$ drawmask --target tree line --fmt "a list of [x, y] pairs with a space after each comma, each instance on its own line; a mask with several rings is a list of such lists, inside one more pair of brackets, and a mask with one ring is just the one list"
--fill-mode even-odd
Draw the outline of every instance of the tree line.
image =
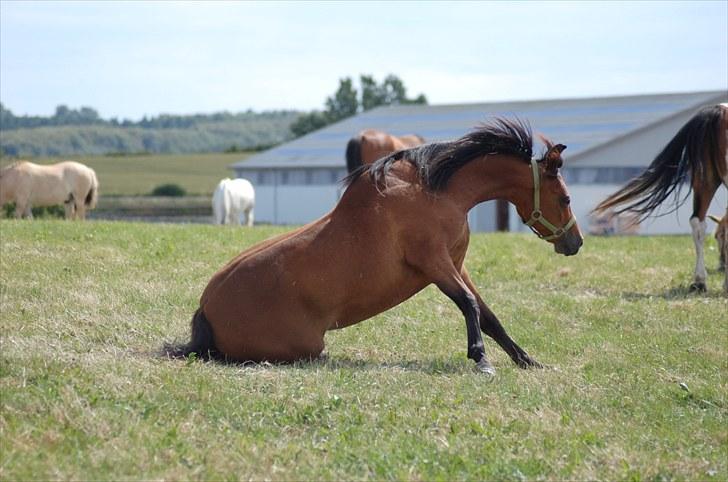
[[243, 121], [274, 119], [283, 116], [298, 115], [297, 111], [291, 110], [255, 112], [250, 109], [240, 113], [220, 112], [209, 114], [175, 115], [166, 114], [150, 117], [144, 116], [139, 122], [126, 119], [120, 121], [118, 118], [102, 119], [94, 108], [83, 106], [78, 109], [70, 108], [65, 105], [58, 105], [53, 115], [47, 117], [41, 116], [16, 115], [0, 102], [0, 130], [4, 131], [18, 129], [45, 127], [72, 126], [106, 126], [130, 128], [157, 129], [165, 129], [188, 128], [201, 124], [222, 122]]
[[209, 114], [175, 115], [163, 114], [135, 121], [115, 118], [103, 119], [93, 107], [70, 108], [59, 104], [51, 116], [16, 115], [0, 102], [0, 155], [14, 157], [52, 157], [76, 155], [117, 155], [151, 153], [170, 153], [229, 152], [261, 150], [303, 135], [356, 114], [382, 105], [405, 104], [427, 104], [424, 93], [409, 99], [404, 83], [396, 75], [389, 75], [379, 84], [371, 75], [360, 75], [358, 89], [350, 77], [340, 79], [338, 89], [325, 100], [325, 109], [306, 113], [290, 110], [255, 112], [251, 110], [239, 113], [221, 112]]

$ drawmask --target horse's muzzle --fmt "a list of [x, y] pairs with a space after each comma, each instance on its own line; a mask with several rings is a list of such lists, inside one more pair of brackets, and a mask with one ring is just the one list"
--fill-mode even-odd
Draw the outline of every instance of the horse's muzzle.
[[575, 234], [573, 231], [569, 231], [554, 243], [554, 248], [555, 252], [567, 256], [571, 256], [577, 254], [580, 248], [583, 244], [583, 238], [579, 234]]

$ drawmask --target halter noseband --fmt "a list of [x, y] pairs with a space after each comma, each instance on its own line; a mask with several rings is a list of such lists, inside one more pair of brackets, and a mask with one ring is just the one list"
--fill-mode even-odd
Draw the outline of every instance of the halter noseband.
[[[575, 224], [576, 220], [573, 214], [565, 226], [558, 228], [554, 225], [544, 218], [543, 214], [540, 209], [540, 174], [538, 165], [536, 159], [531, 159], [531, 165], [533, 174], [534, 186], [534, 207], [530, 217], [525, 223], [539, 238], [548, 241], [560, 238]], [[540, 234], [533, 226], [538, 222], [553, 234], [545, 236]]]

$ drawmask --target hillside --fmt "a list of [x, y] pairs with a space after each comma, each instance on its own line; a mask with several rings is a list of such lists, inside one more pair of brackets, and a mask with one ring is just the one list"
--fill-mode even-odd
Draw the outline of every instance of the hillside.
[[3, 156], [18, 157], [38, 157], [100, 155], [111, 153], [183, 153], [222, 152], [228, 150], [254, 150], [277, 144], [292, 138], [289, 125], [300, 116], [296, 111], [279, 111], [275, 112], [201, 115], [189, 116], [163, 116], [134, 123], [130, 122], [105, 121], [100, 119], [73, 120], [86, 123], [77, 125], [70, 121], [59, 125], [37, 122], [38, 127], [21, 127], [32, 123], [12, 122], [18, 118], [4, 119], [0, 128], [0, 152]]

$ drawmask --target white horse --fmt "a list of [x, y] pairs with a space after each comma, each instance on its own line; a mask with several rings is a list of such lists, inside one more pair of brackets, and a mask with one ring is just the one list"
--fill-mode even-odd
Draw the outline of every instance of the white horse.
[[240, 225], [243, 212], [246, 217], [246, 225], [249, 227], [253, 226], [254, 218], [254, 213], [255, 195], [253, 186], [248, 180], [240, 178], [234, 179], [227, 178], [220, 181], [213, 194], [212, 201], [213, 216], [215, 224], [231, 224]]
[[85, 219], [87, 209], [94, 209], [98, 198], [98, 182], [95, 172], [90, 168], [77, 162], [67, 161], [51, 165], [39, 165], [25, 161], [20, 161], [0, 170], [0, 207], [12, 201], [16, 203], [15, 214], [16, 218], [24, 217], [32, 219], [31, 207], [36, 206], [50, 206], [60, 204], [64, 204], [66, 219]]

